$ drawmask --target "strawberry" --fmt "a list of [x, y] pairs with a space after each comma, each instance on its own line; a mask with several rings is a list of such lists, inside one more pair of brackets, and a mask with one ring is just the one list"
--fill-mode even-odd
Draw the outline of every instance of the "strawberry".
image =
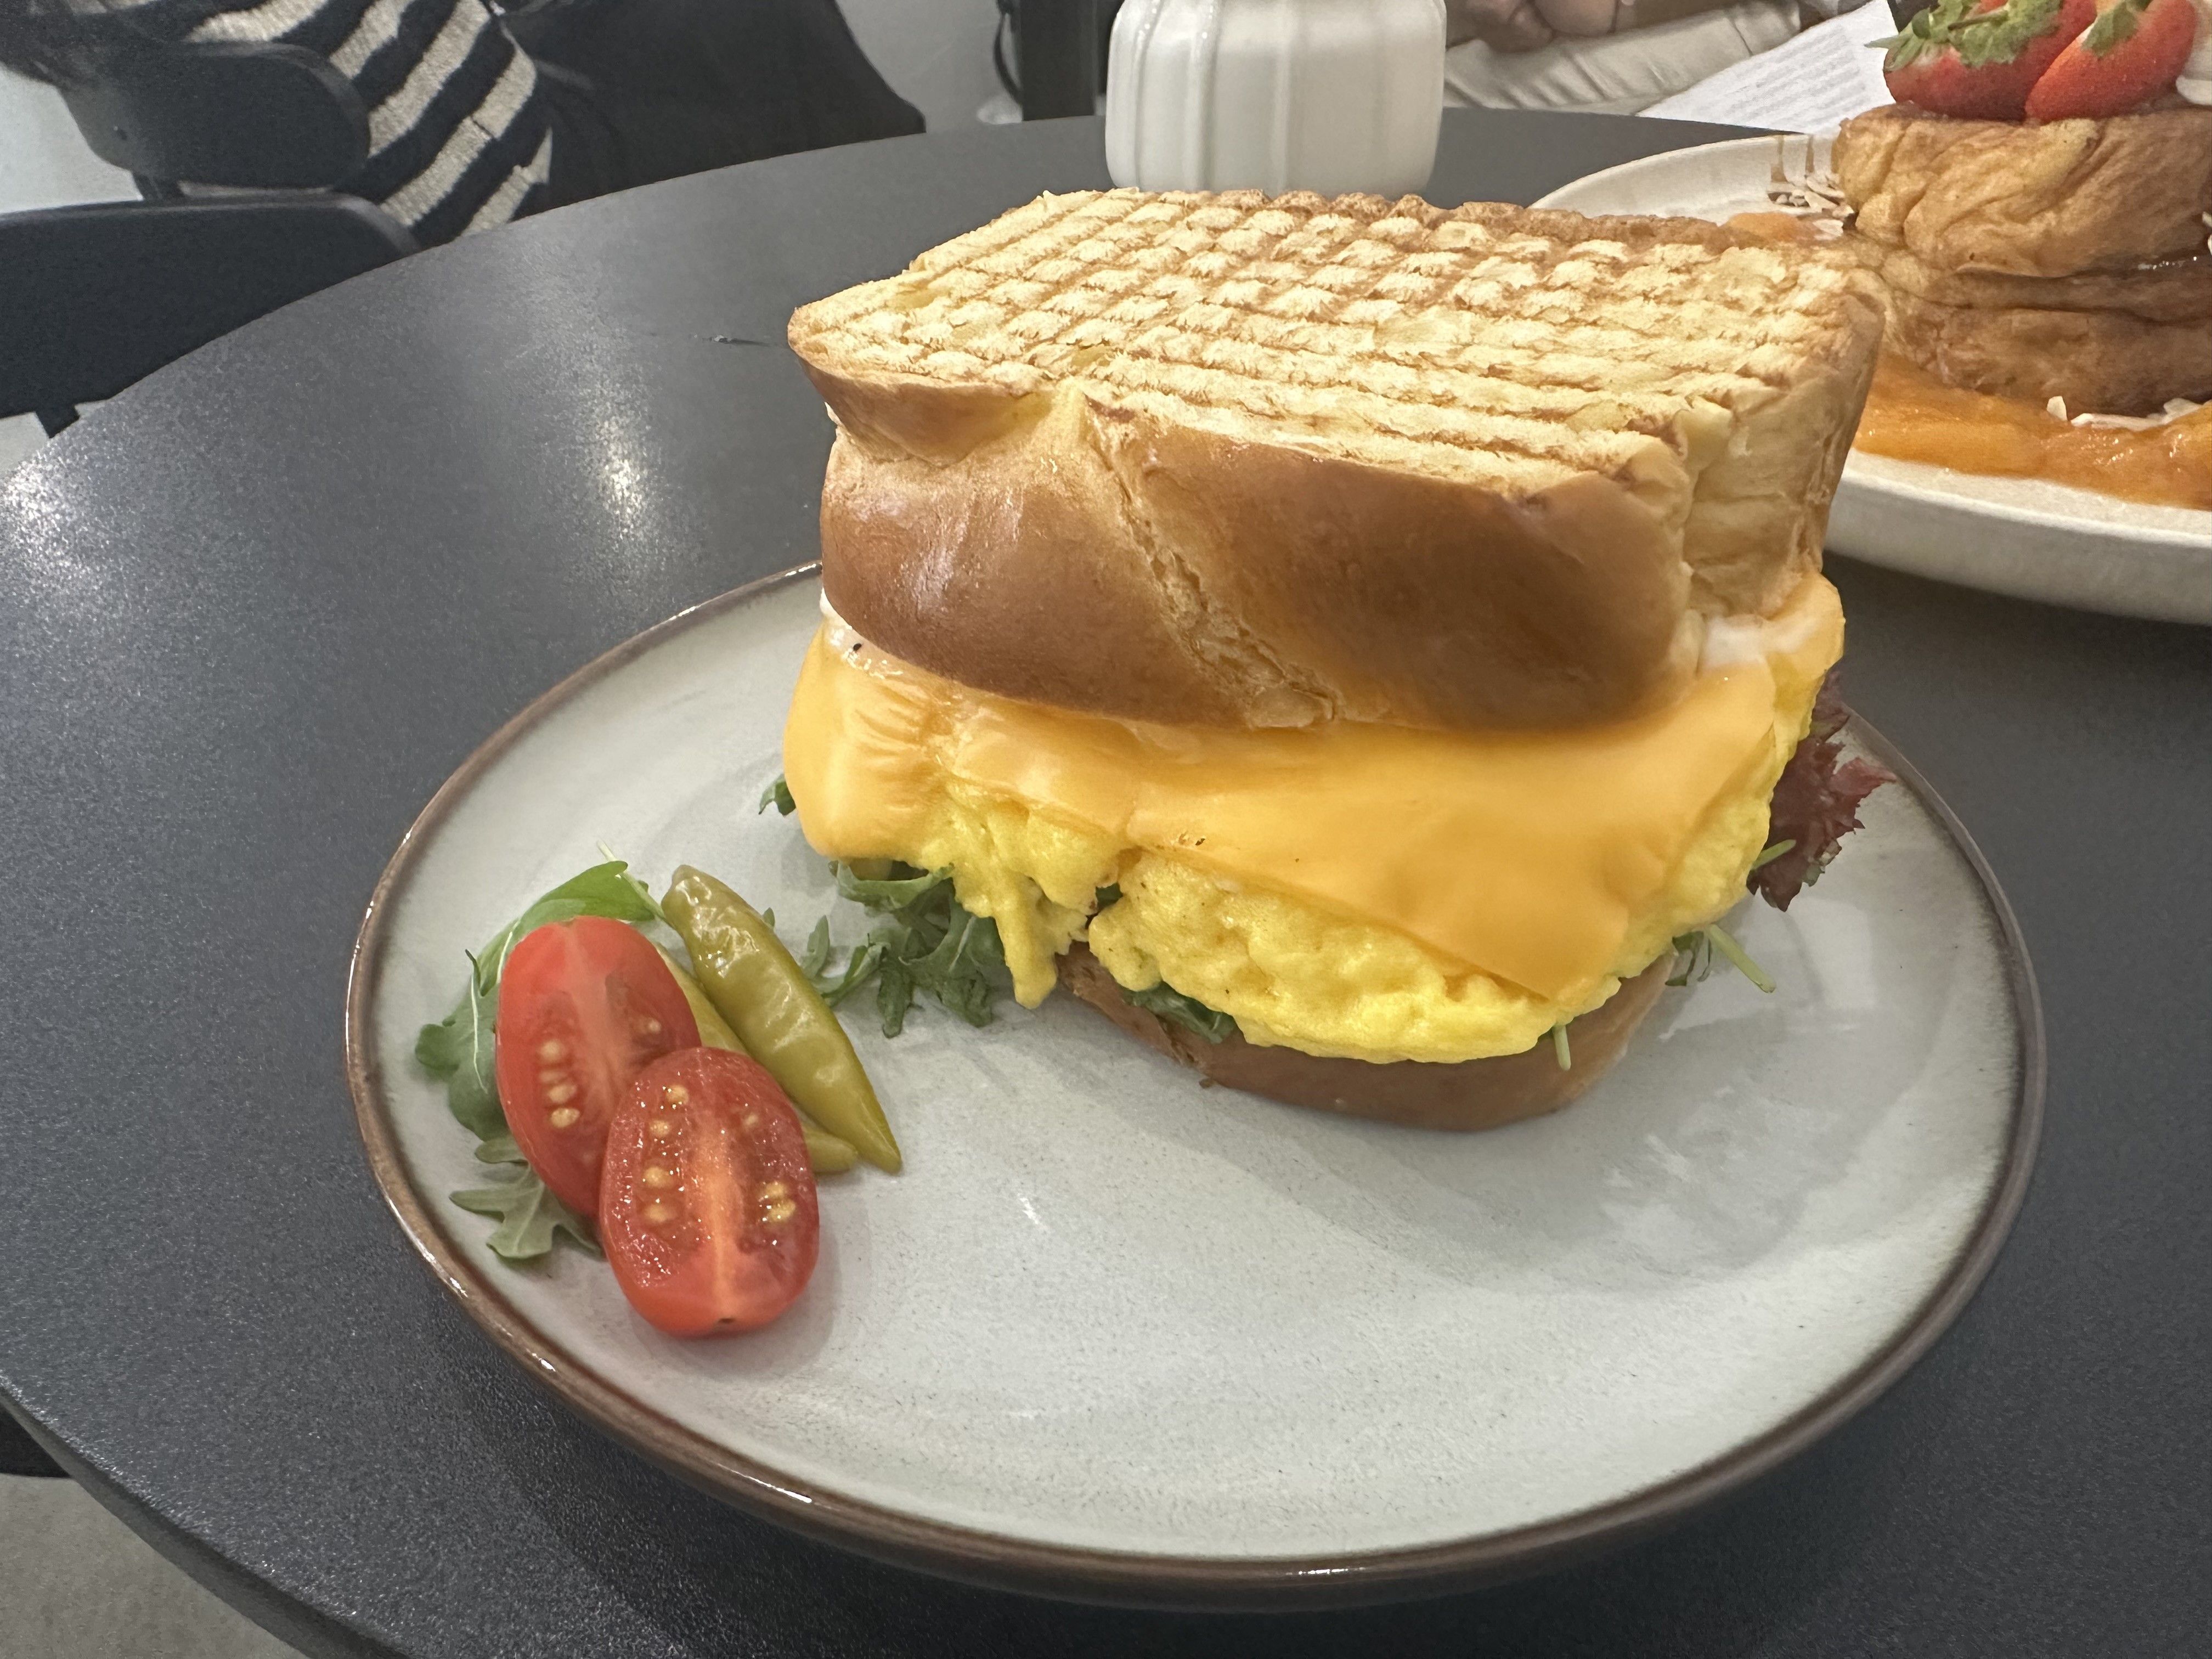
[[1883, 75], [1893, 98], [1936, 112], [1962, 118], [2018, 120], [2025, 114], [2029, 93], [2068, 46], [2097, 20], [2096, 0], [1938, 0], [1938, 3], [1914, 16], [1903, 32], [1887, 41]]
[[2026, 114], [2039, 121], [2116, 115], [2133, 110], [2172, 90], [2193, 48], [2199, 20], [2192, 0], [2115, 0], [2084, 32], [2069, 43], [2033, 86], [2027, 100]]

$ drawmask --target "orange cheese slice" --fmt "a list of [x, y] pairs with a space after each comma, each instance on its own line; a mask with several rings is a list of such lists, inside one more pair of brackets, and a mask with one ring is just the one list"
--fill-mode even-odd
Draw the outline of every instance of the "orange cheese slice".
[[1730, 634], [1731, 644], [1669, 709], [1618, 725], [1551, 732], [1451, 732], [1340, 722], [1300, 730], [1239, 731], [1164, 726], [1071, 713], [975, 691], [855, 645], [842, 652], [818, 635], [802, 670], [785, 734], [785, 769], [809, 843], [826, 857], [912, 859], [949, 779], [1118, 844], [1174, 857], [1226, 880], [1269, 888], [1341, 916], [1401, 930], [1445, 958], [1553, 1000], [1571, 1002], [1613, 970], [1632, 922], [1656, 904], [1709, 814], [1771, 781], [1802, 731], [1814, 687], [1842, 651], [1842, 614], [1833, 587], [1814, 576], [1776, 619]]

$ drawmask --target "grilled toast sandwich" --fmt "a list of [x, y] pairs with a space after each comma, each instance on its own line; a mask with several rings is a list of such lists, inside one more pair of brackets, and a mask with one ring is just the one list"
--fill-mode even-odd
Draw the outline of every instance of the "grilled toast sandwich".
[[1443, 728], [1574, 726], [1658, 708], [1682, 694], [1715, 621], [1776, 615], [1818, 565], [1826, 512], [1874, 365], [1882, 316], [1872, 280], [1850, 262], [1687, 219], [1598, 219], [1480, 203], [1445, 210], [1416, 198], [1118, 191], [1046, 196], [921, 256], [906, 271], [802, 307], [788, 337], [839, 425], [823, 491], [823, 581], [830, 604], [876, 646], [969, 686], [1071, 709], [1170, 723], [1266, 728], [1345, 719]]

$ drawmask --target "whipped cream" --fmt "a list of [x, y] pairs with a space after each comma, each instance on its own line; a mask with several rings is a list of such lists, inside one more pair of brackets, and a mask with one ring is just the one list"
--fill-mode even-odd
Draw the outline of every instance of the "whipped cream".
[[2184, 99], [2197, 105], [2212, 105], [2212, 0], [2193, 0], [2197, 14], [2197, 27], [2193, 50], [2182, 69], [2176, 89]]

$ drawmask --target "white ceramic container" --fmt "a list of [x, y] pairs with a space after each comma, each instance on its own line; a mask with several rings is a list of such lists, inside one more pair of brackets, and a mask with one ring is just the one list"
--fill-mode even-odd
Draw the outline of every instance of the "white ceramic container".
[[1106, 106], [1106, 147], [1109, 170], [1116, 184], [1155, 190], [1252, 188], [1399, 195], [1424, 188], [1433, 164], [1442, 106], [1445, 27], [1442, 0], [1127, 0], [1112, 31]]

